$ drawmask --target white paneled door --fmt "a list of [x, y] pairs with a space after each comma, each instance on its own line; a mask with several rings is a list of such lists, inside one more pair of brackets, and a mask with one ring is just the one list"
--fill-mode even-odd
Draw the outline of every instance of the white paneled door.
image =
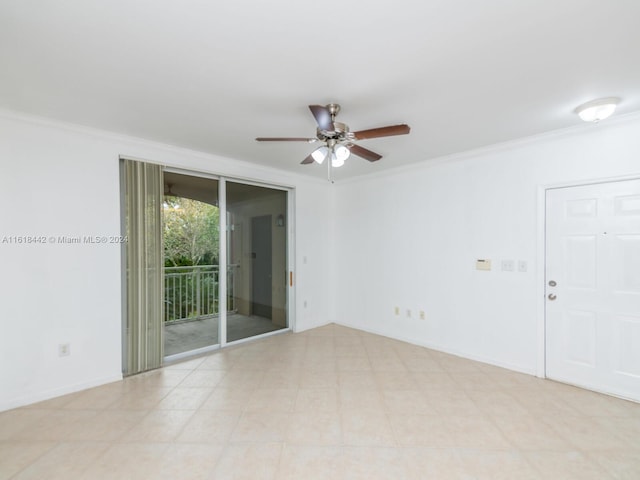
[[621, 181], [546, 190], [546, 374], [548, 378], [623, 397], [640, 401], [640, 180]]

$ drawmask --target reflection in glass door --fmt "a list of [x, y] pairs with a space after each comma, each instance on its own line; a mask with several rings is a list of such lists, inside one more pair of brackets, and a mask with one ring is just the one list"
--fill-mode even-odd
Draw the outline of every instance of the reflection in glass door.
[[230, 342], [282, 329], [288, 327], [287, 312], [287, 191], [226, 181], [227, 234], [227, 304], [226, 341]]

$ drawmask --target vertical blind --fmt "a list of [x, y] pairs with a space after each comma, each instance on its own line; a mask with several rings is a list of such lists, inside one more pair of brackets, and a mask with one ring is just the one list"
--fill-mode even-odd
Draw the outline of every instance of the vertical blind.
[[128, 239], [126, 250], [126, 304], [124, 374], [129, 375], [160, 367], [163, 359], [163, 263], [162, 230], [163, 166], [130, 160], [124, 160], [124, 195], [126, 222], [126, 232]]

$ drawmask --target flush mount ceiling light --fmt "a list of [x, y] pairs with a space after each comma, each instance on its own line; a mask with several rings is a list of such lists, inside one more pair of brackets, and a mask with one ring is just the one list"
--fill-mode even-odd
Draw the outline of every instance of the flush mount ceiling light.
[[607, 118], [613, 114], [620, 100], [618, 97], [608, 97], [590, 101], [579, 106], [573, 111], [579, 115], [582, 120], [586, 122], [592, 122], [596, 123]]

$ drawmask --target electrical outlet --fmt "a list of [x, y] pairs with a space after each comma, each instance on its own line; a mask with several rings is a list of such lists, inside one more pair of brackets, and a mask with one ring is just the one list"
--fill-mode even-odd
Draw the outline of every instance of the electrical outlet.
[[421, 310], [419, 313], [419, 317], [421, 320], [425, 320], [426, 316], [425, 317], [425, 312]]
[[69, 356], [71, 352], [70, 351], [70, 345], [69, 343], [65, 343], [63, 344], [59, 344], [58, 347], [58, 353], [59, 357]]
[[527, 262], [524, 260], [519, 260], [518, 263], [518, 272], [527, 272]]
[[397, 317], [400, 313], [400, 311], [399, 307], [396, 306], [394, 309], [394, 312]]

